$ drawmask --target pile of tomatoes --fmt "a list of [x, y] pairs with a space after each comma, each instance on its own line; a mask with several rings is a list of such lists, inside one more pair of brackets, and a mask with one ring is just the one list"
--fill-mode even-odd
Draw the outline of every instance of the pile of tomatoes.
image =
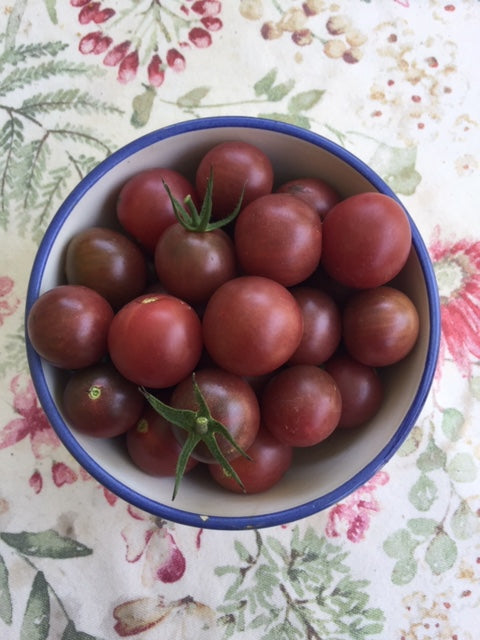
[[278, 482], [291, 465], [293, 448], [317, 446], [338, 428], [359, 428], [375, 415], [384, 399], [380, 370], [403, 359], [415, 345], [419, 329], [418, 312], [409, 297], [391, 283], [404, 267], [411, 250], [411, 226], [398, 201], [378, 193], [363, 193], [342, 199], [332, 186], [318, 178], [302, 177], [277, 185], [271, 161], [257, 146], [241, 141], [227, 141], [213, 146], [201, 159], [191, 180], [172, 168], [154, 168], [138, 172], [123, 185], [116, 202], [117, 229], [94, 227], [77, 232], [65, 248], [65, 283], [45, 292], [32, 304], [27, 323], [30, 343], [42, 358], [67, 372], [61, 408], [72, 427], [96, 437], [122, 437], [132, 461], [148, 474], [179, 477], [202, 462], [216, 482], [233, 491], [252, 493], [266, 490]]

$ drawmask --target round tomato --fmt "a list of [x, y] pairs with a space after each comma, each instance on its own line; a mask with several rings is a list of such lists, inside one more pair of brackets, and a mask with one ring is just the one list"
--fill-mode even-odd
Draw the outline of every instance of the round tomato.
[[161, 234], [170, 225], [177, 221], [171, 200], [164, 186], [164, 181], [169, 188], [173, 197], [182, 203], [189, 194], [194, 201], [198, 200], [195, 189], [191, 182], [180, 173], [174, 170], [165, 168], [152, 168], [140, 172], [132, 177], [125, 183], [120, 191], [116, 205], [117, 217], [123, 228], [128, 232], [144, 247], [152, 253]]
[[[260, 421], [260, 411], [257, 398], [252, 388], [243, 378], [218, 368], [201, 369], [195, 373], [195, 379], [213, 419], [221, 423], [228, 431], [239, 447], [244, 450], [248, 449], [254, 441], [259, 429]], [[176, 386], [172, 393], [170, 405], [178, 409], [186, 409], [197, 411], [199, 407], [191, 377], [189, 377]], [[227, 460], [233, 460], [242, 454], [221, 435], [216, 436], [218, 446]], [[218, 462], [203, 442], [200, 442], [191, 454], [194, 458], [207, 463]], [[174, 427], [174, 432], [179, 440], [183, 445], [188, 435], [187, 431], [180, 427]]]
[[126, 379], [109, 363], [101, 363], [75, 372], [69, 378], [64, 389], [62, 403], [64, 412], [71, 425], [79, 431], [95, 437], [115, 437], [125, 432], [134, 425], [140, 416], [144, 406], [144, 399], [136, 385]]
[[[177, 463], [182, 447], [174, 435], [170, 424], [149, 405], [147, 406], [135, 425], [126, 432], [126, 445], [129, 455], [136, 466], [149, 475], [163, 477], [171, 477], [175, 476]], [[185, 471], [187, 472], [197, 465], [198, 461], [190, 456]]]
[[162, 388], [173, 386], [192, 372], [200, 357], [202, 350], [202, 334], [201, 323], [195, 311], [185, 302], [173, 296], [153, 293], [140, 296], [130, 302], [119, 310], [112, 321], [108, 335], [108, 346], [111, 359], [118, 370], [128, 379], [139, 385], [154, 388]]
[[342, 402], [340, 392], [333, 378], [324, 370], [312, 365], [295, 365], [281, 371], [273, 377], [264, 390], [261, 401], [261, 412], [265, 425], [278, 440], [293, 447], [304, 447], [316, 445], [329, 436], [337, 426], [340, 418]]
[[118, 308], [143, 292], [147, 281], [147, 267], [145, 257], [139, 248], [128, 238], [123, 234], [112, 229], [97, 227], [91, 227], [77, 233], [68, 243], [65, 259], [65, 269], [67, 280], [70, 284], [78, 284], [90, 287], [98, 292], [111, 304], [114, 309]]
[[340, 343], [342, 327], [341, 315], [336, 303], [329, 295], [315, 288], [306, 286], [298, 286], [290, 290], [302, 312], [304, 328], [301, 341], [297, 349], [289, 360], [289, 364], [305, 364], [320, 365], [332, 356]]
[[377, 372], [374, 368], [360, 363], [347, 354], [335, 354], [325, 365], [325, 370], [333, 377], [339, 388], [342, 399], [342, 410], [338, 427], [345, 428], [351, 428], [361, 426], [375, 415], [380, 407], [383, 399], [383, 385]]
[[164, 231], [157, 244], [154, 259], [156, 272], [161, 283], [171, 294], [179, 297], [191, 303], [200, 303], [205, 302], [219, 286], [236, 275], [236, 261], [233, 243], [229, 236], [221, 229], [203, 232], [189, 231], [177, 222]]
[[209, 472], [213, 479], [221, 486], [235, 493], [255, 494], [266, 491], [279, 482], [291, 465], [293, 452], [291, 446], [281, 443], [266, 429], [261, 427], [254, 442], [246, 452], [250, 459], [241, 456], [232, 461], [231, 465], [242, 482], [243, 487], [229, 474], [225, 472], [219, 464], [209, 464]]
[[322, 221], [330, 209], [341, 200], [340, 196], [336, 190], [329, 184], [323, 180], [315, 178], [298, 178], [289, 181], [281, 185], [277, 190], [278, 193], [288, 193], [300, 198], [309, 204], [317, 213]]
[[221, 368], [243, 376], [257, 376], [271, 372], [286, 362], [292, 355], [300, 343], [303, 331], [303, 321], [300, 309], [291, 293], [279, 283], [263, 277], [253, 276], [243, 276], [231, 280], [222, 285], [212, 296], [207, 303], [203, 317], [203, 333], [205, 346], [210, 356]]
[[405, 264], [411, 250], [411, 227], [405, 211], [397, 201], [383, 194], [372, 192], [366, 192], [349, 197], [334, 206], [327, 215], [323, 224], [323, 238], [322, 263], [326, 271], [335, 279], [345, 285], [360, 289], [373, 288], [384, 284], [396, 276]]
[[209, 177], [213, 174], [213, 185], [212, 212], [214, 218], [223, 218], [232, 212], [238, 203], [243, 191], [242, 207], [246, 205], [257, 198], [271, 192], [273, 187], [273, 168], [270, 160], [266, 154], [254, 145], [241, 141], [226, 141], [216, 145], [203, 156], [197, 168], [195, 183], [199, 195], [202, 199], [205, 194]]
[[377, 367], [391, 365], [404, 358], [412, 349], [417, 339], [419, 330], [419, 318], [418, 313], [413, 303], [408, 296], [399, 290], [388, 286], [383, 286], [354, 294], [345, 307], [343, 314], [343, 335], [345, 346], [352, 357], [366, 365]]
[[303, 281], [313, 273], [319, 264], [322, 248], [322, 228], [320, 219], [310, 205], [292, 195], [276, 193], [264, 196], [255, 200], [241, 211], [235, 223], [234, 241], [238, 260], [241, 267], [246, 274], [264, 276], [272, 279], [286, 286], [293, 286]]
[[97, 291], [81, 285], [60, 285], [45, 292], [33, 303], [27, 318], [27, 332], [32, 346], [39, 355], [54, 366], [65, 369], [79, 369], [97, 363], [107, 352], [107, 336], [114, 314], [110, 305]]

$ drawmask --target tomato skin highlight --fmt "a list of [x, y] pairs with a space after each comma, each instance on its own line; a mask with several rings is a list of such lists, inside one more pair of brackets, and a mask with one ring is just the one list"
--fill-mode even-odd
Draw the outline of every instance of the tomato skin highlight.
[[310, 365], [296, 365], [282, 370], [272, 378], [263, 392], [261, 402], [261, 413], [266, 427], [280, 442], [295, 447], [307, 447], [317, 445], [329, 436], [336, 428], [340, 419], [342, 402], [340, 392], [333, 378], [321, 368]]
[[257, 494], [266, 491], [279, 482], [291, 465], [293, 454], [293, 450], [291, 446], [279, 442], [268, 430], [261, 426], [255, 440], [247, 452], [251, 460], [244, 457], [238, 457], [230, 463], [242, 481], [244, 489], [230, 476], [226, 475], [219, 464], [212, 464], [208, 466], [210, 474], [217, 483], [224, 488], [235, 493]]
[[302, 200], [289, 194], [276, 193], [266, 195], [255, 200], [241, 211], [235, 223], [234, 239], [238, 260], [243, 271], [247, 274], [268, 277], [287, 287], [299, 284], [311, 275], [319, 265], [322, 249], [322, 226], [319, 217], [311, 206]]
[[367, 192], [348, 197], [337, 204], [328, 213], [323, 223], [323, 232], [322, 265], [330, 276], [342, 284], [359, 289], [372, 288], [383, 285], [395, 277], [405, 265], [411, 249], [411, 228], [407, 215], [399, 203], [391, 197], [375, 192]]
[[107, 352], [107, 336], [114, 314], [110, 305], [102, 296], [92, 289], [79, 285], [60, 285], [43, 293], [33, 304], [27, 317], [27, 330], [32, 346], [39, 355], [52, 365], [64, 369], [79, 369], [97, 363]]
[[214, 293], [207, 303], [203, 317], [203, 336], [205, 346], [210, 356], [219, 367], [241, 376], [257, 376], [272, 372], [287, 361], [299, 345], [303, 331], [303, 318], [299, 307], [291, 293], [282, 285], [270, 279], [258, 276], [241, 276], [225, 283]]
[[315, 178], [297, 178], [284, 183], [277, 189], [277, 193], [288, 193], [302, 199], [316, 211], [322, 222], [330, 209], [341, 200], [340, 196], [334, 188], [323, 180]]
[[175, 385], [192, 372], [200, 358], [202, 350], [202, 334], [201, 323], [195, 311], [185, 302], [173, 296], [162, 294], [145, 294], [134, 299], [117, 312], [111, 324], [108, 336], [108, 346], [111, 359], [122, 375], [136, 384], [159, 389]]
[[[181, 445], [175, 437], [170, 424], [151, 407], [147, 405], [135, 425], [126, 432], [126, 444], [127, 450], [132, 460], [141, 470], [150, 475], [161, 477], [174, 477], [178, 458], [181, 450]], [[186, 469], [186, 473], [197, 465], [198, 461], [190, 456]]]
[[243, 193], [242, 207], [243, 207], [259, 197], [271, 192], [273, 187], [273, 168], [270, 160], [265, 153], [255, 146], [245, 142], [232, 140], [220, 143], [211, 148], [202, 158], [197, 167], [195, 182], [196, 188], [200, 198], [204, 197], [209, 176], [213, 171], [213, 204], [212, 213], [214, 218], [221, 219], [233, 211]]
[[165, 181], [174, 197], [182, 203], [189, 194], [196, 203], [198, 198], [194, 185], [178, 171], [166, 168], [152, 168], [139, 172], [124, 183], [117, 198], [116, 209], [118, 219], [123, 228], [151, 253], [154, 252], [157, 241], [164, 230], [170, 225], [177, 222], [172, 204], [163, 183]]
[[408, 296], [398, 289], [388, 286], [384, 286], [355, 293], [345, 307], [343, 314], [343, 337], [345, 346], [350, 355], [360, 362], [369, 366], [378, 367], [392, 365], [404, 358], [413, 348], [417, 339], [419, 330], [419, 318], [418, 313], [413, 303]]

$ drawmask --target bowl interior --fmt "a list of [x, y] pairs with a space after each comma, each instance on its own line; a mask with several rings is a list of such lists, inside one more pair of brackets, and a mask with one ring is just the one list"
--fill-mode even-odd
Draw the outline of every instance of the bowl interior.
[[[384, 372], [385, 400], [377, 416], [360, 430], [337, 432], [317, 447], [296, 451], [294, 465], [279, 484], [265, 494], [250, 496], [228, 494], [211, 482], [204, 469], [196, 469], [184, 478], [175, 502], [171, 501], [173, 480], [148, 477], [130, 462], [121, 440], [101, 440], [77, 433], [66, 424], [59, 408], [63, 374], [40, 360], [27, 344], [32, 375], [42, 404], [53, 426], [67, 447], [84, 467], [102, 483], [129, 502], [165, 518], [197, 526], [231, 529], [252, 526], [268, 526], [304, 517], [334, 503], [368, 480], [391, 456], [405, 438], [421, 408], [430, 384], [436, 357], [434, 317], [436, 291], [425, 248], [413, 222], [413, 249], [398, 284], [416, 304], [420, 317], [420, 336], [412, 353], [398, 365]], [[245, 124], [231, 123], [222, 125], [168, 128], [147, 136], [119, 151], [92, 172], [67, 199], [50, 226], [38, 253], [29, 288], [29, 304], [40, 294], [63, 281], [63, 258], [66, 245], [75, 232], [93, 225], [116, 226], [114, 203], [119, 189], [129, 177], [144, 169], [157, 166], [166, 166], [177, 169], [191, 177], [202, 155], [217, 142], [238, 139], [253, 143], [265, 151], [273, 162], [277, 183], [299, 176], [315, 176], [328, 180], [344, 197], [365, 191], [381, 190], [393, 195], [379, 178], [361, 163], [342, 150], [317, 136], [297, 133], [294, 128], [271, 124], [266, 130]]]

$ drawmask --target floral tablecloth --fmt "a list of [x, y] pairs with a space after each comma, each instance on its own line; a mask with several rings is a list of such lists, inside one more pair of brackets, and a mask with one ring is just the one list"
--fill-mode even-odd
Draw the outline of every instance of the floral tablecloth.
[[[480, 3], [476, 0], [304, 0], [100, 0], [0, 0], [0, 637], [5, 640], [191, 639], [426, 640], [477, 640], [480, 620], [480, 194]], [[200, 530], [160, 520], [133, 508], [101, 487], [67, 453], [49, 425], [35, 395], [25, 358], [23, 314], [29, 272], [41, 236], [63, 198], [88, 171], [110, 153], [141, 134], [177, 121], [218, 114], [261, 116], [291, 122], [329, 137], [371, 164], [403, 200], [423, 235], [434, 262], [441, 296], [443, 334], [439, 364], [430, 396], [409, 438], [382, 471], [347, 499], [324, 512], [288, 526], [238, 532]]]

